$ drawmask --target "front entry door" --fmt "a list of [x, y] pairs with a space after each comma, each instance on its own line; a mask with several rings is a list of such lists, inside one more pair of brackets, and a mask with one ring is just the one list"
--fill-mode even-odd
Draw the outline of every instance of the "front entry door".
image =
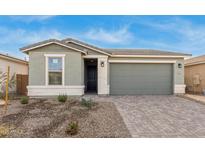
[[88, 66], [87, 69], [87, 91], [90, 92], [97, 92], [97, 70], [96, 66]]

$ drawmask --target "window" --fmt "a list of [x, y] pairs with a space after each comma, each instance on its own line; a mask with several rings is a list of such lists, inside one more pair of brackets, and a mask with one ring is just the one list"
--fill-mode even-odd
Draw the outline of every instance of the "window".
[[62, 61], [63, 61], [62, 59], [64, 58], [60, 57], [48, 57], [48, 85], [62, 85], [63, 81], [63, 66]]

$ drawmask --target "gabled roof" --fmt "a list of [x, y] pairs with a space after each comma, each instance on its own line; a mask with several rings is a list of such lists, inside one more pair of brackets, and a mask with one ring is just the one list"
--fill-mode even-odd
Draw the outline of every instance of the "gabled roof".
[[26, 53], [31, 50], [41, 47], [51, 44], [57, 44], [64, 47], [78, 51], [83, 53], [86, 54], [86, 52], [79, 49], [74, 48], [70, 46], [66, 43], [62, 41], [55, 39], [50, 39], [43, 41], [39, 42], [26, 46], [22, 48], [20, 48], [20, 50]]
[[12, 56], [6, 54], [0, 53], [0, 60], [2, 58], [3, 59], [15, 62], [19, 63], [28, 64], [28, 61], [23, 60]]
[[97, 52], [110, 56], [116, 57], [119, 56], [136, 56], [143, 57], [141, 56], [149, 57], [147, 56], [164, 57], [184, 57], [191, 56], [191, 54], [186, 54], [178, 52], [174, 52], [158, 50], [148, 49], [112, 49], [100, 48], [86, 43], [72, 38], [65, 38], [67, 39], [59, 40], [55, 39], [51, 39], [39, 42], [22, 48], [20, 50], [26, 53], [31, 50], [34, 49], [47, 45], [54, 43], [71, 49], [87, 54], [88, 53], [84, 50], [78, 49], [74, 47], [69, 46], [69, 42], [73, 43], [80, 46], [94, 50]]
[[110, 55], [111, 54], [105, 51], [101, 48], [99, 48], [93, 45], [89, 44], [86, 43], [72, 38], [67, 38], [62, 40], [60, 40], [66, 43], [71, 42], [75, 44], [83, 46], [94, 50], [101, 53], [106, 55]]
[[113, 55], [163, 55], [178, 56], [191, 56], [191, 54], [187, 54], [176, 52], [164, 51], [160, 50], [146, 49], [103, 49], [106, 51], [112, 54]]
[[102, 49], [90, 44], [80, 41], [76, 39], [71, 38], [67, 38], [60, 41], [67, 43], [68, 42], [73, 42], [77, 43], [90, 47], [97, 49], [102, 50]]
[[200, 64], [205, 64], [205, 55], [201, 55], [203, 56], [200, 56], [192, 58], [185, 60], [185, 66], [188, 66]]

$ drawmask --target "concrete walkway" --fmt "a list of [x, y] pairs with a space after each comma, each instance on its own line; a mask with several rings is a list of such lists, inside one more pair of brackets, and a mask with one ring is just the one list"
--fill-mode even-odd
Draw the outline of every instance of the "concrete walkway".
[[193, 100], [200, 102], [205, 104], [205, 96], [201, 95], [185, 94], [185, 98], [186, 97]]
[[124, 120], [124, 121], [132, 136], [133, 137], [205, 137], [205, 105], [183, 98], [175, 96], [111, 96], [107, 97], [89, 96], [93, 99], [101, 102], [106, 101], [110, 101], [114, 103]]

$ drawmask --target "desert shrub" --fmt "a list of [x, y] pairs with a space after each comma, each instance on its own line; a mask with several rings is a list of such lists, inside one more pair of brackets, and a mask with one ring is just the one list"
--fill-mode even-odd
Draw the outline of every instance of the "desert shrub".
[[87, 100], [83, 98], [81, 100], [81, 105], [87, 107], [89, 109], [91, 109], [95, 104], [95, 102], [91, 100], [92, 99]]
[[29, 100], [29, 97], [27, 96], [22, 96], [20, 100], [21, 104], [28, 104]]
[[71, 121], [68, 125], [66, 129], [66, 133], [70, 135], [76, 135], [78, 132], [78, 121]]
[[0, 137], [4, 137], [8, 135], [9, 131], [9, 128], [4, 126], [0, 126]]
[[62, 94], [64, 95], [59, 95], [58, 97], [58, 101], [61, 102], [66, 102], [68, 97], [66, 96], [68, 95], [66, 95]]

